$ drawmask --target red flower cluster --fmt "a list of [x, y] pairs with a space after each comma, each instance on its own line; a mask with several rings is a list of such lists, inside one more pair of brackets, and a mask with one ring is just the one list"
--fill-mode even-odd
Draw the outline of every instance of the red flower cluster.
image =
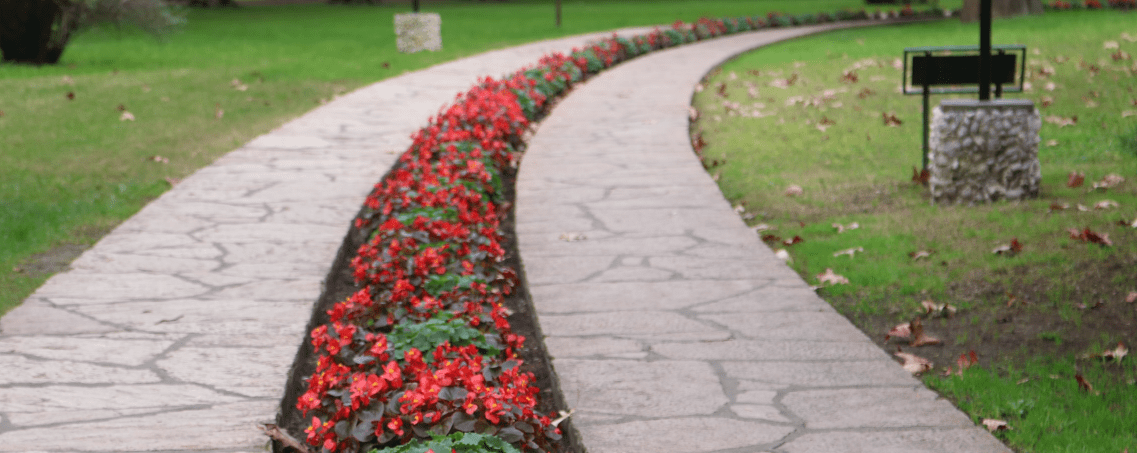
[[[545, 451], [561, 434], [548, 417], [535, 412], [537, 389], [533, 375], [521, 371], [517, 353], [526, 339], [512, 333], [502, 301], [518, 283], [517, 272], [504, 264], [502, 221], [506, 211], [502, 175], [518, 167], [523, 132], [544, 113], [548, 101], [588, 75], [652, 50], [767, 25], [760, 17], [732, 21], [701, 19], [691, 26], [678, 22], [673, 27], [628, 39], [614, 36], [565, 55], [556, 53], [544, 57], [535, 65], [498, 80], [487, 77], [430, 120], [428, 125], [413, 135], [413, 143], [390, 172], [372, 191], [354, 225], [371, 236], [351, 261], [353, 275], [362, 288], [327, 311], [328, 321], [309, 334], [318, 363], [295, 407], [312, 420], [306, 431], [308, 443], [325, 453], [354, 452], [457, 432], [490, 433], [530, 451]], [[441, 329], [418, 338], [414, 325]]]

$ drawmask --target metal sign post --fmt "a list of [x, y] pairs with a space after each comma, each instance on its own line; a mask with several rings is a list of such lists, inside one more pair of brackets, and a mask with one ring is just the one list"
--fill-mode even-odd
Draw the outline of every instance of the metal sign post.
[[992, 15], [992, 0], [980, 0], [980, 41], [979, 46], [980, 50], [979, 67], [979, 101], [985, 101], [990, 100], [991, 69], [991, 37]]

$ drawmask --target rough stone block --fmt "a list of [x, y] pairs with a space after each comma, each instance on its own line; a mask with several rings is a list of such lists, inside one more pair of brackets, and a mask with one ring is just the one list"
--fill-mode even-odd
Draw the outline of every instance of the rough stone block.
[[1038, 149], [1041, 119], [1031, 100], [998, 100], [992, 101], [946, 100], [933, 110], [929, 143], [928, 169], [930, 174], [929, 187], [934, 202], [948, 204], [986, 202], [1001, 200], [1016, 200], [1038, 197], [1041, 177]]
[[398, 52], [413, 53], [425, 50], [434, 51], [442, 50], [441, 30], [441, 19], [437, 13], [410, 13], [408, 14], [396, 14], [394, 18]]

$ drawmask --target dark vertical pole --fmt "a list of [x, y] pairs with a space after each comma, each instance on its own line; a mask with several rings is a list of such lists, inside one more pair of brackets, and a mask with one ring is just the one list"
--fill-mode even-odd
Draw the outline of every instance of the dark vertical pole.
[[420, 11], [419, 6], [419, 0], [414, 0], [412, 1], [413, 5], [413, 12], [417, 13]]
[[992, 68], [991, 61], [991, 37], [992, 15], [992, 0], [980, 0], [980, 41], [979, 86], [979, 100], [983, 101], [990, 100], [990, 89]]
[[[929, 133], [930, 123], [929, 118], [930, 84], [930, 76], [927, 72], [928, 64], [923, 65], [921, 77], [924, 82], [922, 87], [923, 109], [923, 125], [922, 170], [927, 170], [929, 149]], [[931, 52], [926, 52], [927, 62], [931, 62]]]
[[555, 0], [556, 18], [556, 27], [561, 29], [562, 23], [562, 5], [561, 0]]

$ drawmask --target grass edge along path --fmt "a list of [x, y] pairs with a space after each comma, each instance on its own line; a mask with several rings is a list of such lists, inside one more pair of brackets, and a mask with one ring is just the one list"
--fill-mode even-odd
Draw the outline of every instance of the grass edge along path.
[[[919, 35], [902, 32], [903, 28], [839, 31], [765, 48], [740, 56], [709, 75], [693, 102], [700, 118], [692, 124], [696, 147], [725, 194], [774, 249], [783, 249], [797, 272], [809, 282], [827, 286], [817, 291], [889, 353], [899, 350], [932, 359], [937, 367], [926, 371], [925, 383], [949, 396], [976, 421], [999, 418], [1009, 426], [996, 434], [1020, 451], [1120, 451], [1137, 448], [1137, 413], [1128, 402], [1137, 397], [1137, 366], [1117, 345], [1135, 345], [1135, 303], [1131, 302], [1137, 233], [1132, 226], [1137, 205], [1137, 137], [1134, 51], [1137, 31], [1125, 13], [1082, 11], [996, 21], [994, 42], [1027, 44], [1029, 91], [1019, 96], [1034, 99], [1045, 121], [1042, 133], [1043, 192], [1039, 200], [974, 207], [932, 207], [923, 188], [909, 180], [912, 165], [919, 165], [920, 98], [898, 94], [901, 46], [966, 44], [974, 40], [974, 27], [945, 22], [923, 25]], [[1065, 228], [1087, 228], [1109, 234], [1115, 244], [1105, 247], [1071, 238]], [[916, 347], [914, 337], [895, 328], [919, 317], [925, 334], [944, 344]], [[1127, 182], [1092, 190], [1109, 174], [1123, 175]], [[1083, 187], [1067, 187], [1070, 171], [1086, 175]], [[977, 351], [980, 368], [953, 375], [971, 363], [969, 351]], [[993, 252], [1014, 239], [1023, 245], [1022, 251]], [[830, 283], [820, 280], [827, 269], [833, 269]], [[804, 51], [826, 47], [825, 55]]]

